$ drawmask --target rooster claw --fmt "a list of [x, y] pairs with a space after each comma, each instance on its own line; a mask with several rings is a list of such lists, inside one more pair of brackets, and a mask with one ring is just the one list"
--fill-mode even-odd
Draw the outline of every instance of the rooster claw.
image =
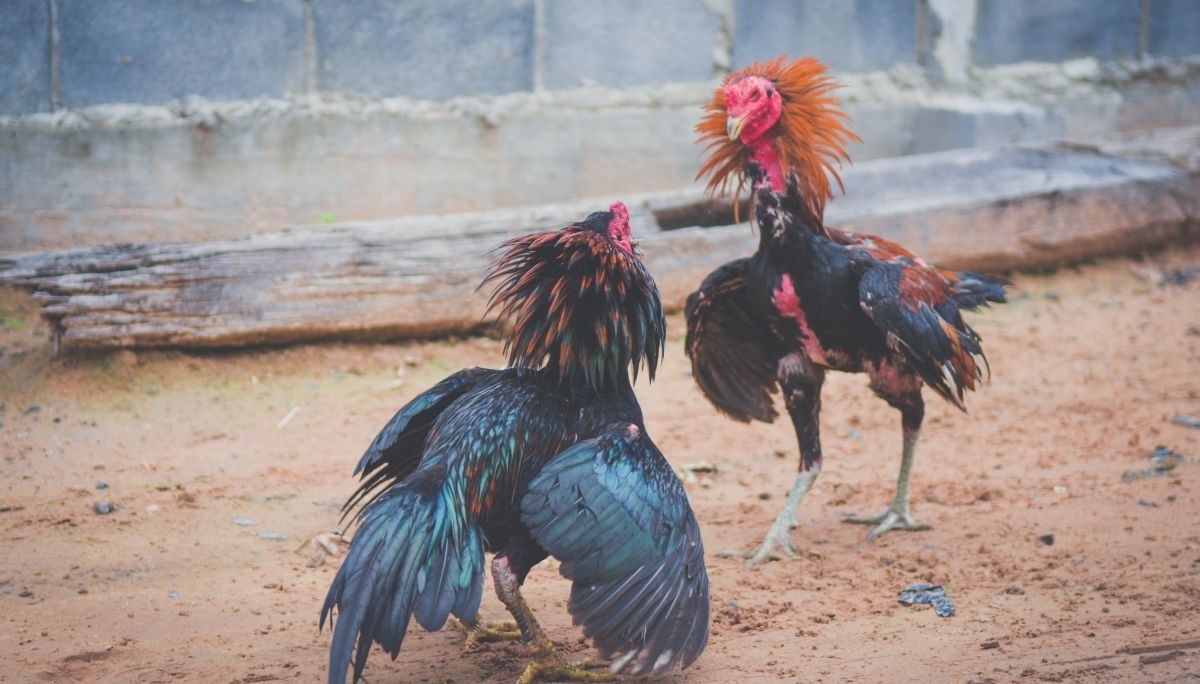
[[930, 525], [916, 522], [908, 510], [897, 511], [890, 509], [876, 516], [865, 517], [851, 516], [844, 517], [844, 522], [859, 524], [869, 524], [878, 525], [867, 535], [867, 541], [872, 541], [886, 532], [897, 528], [912, 531], [922, 531], [932, 529]]
[[776, 549], [765, 545], [751, 550], [725, 550], [717, 553], [719, 558], [737, 558], [745, 560], [748, 565], [755, 566], [770, 561], [778, 561], [797, 558], [798, 554], [795, 548], [784, 548]]
[[494, 621], [486, 622], [467, 620], [458, 620], [459, 627], [464, 631], [466, 638], [464, 644], [464, 649], [471, 649], [483, 643], [523, 639], [523, 635], [515, 621]]
[[573, 662], [566, 662], [556, 652], [552, 658], [531, 661], [518, 680], [518, 684], [531, 684], [537, 680], [590, 682], [605, 682], [616, 681], [616, 676], [609, 671], [607, 664], [586, 658]]
[[799, 554], [786, 529], [780, 535], [772, 531], [758, 548], [747, 550], [728, 550], [722, 551], [717, 554], [719, 558], [740, 558], [746, 560], [747, 564], [754, 566], [769, 561], [774, 561], [797, 558]]

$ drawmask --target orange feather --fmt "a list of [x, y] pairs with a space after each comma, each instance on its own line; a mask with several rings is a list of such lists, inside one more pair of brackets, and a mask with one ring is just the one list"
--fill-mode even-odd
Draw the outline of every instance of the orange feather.
[[745, 167], [748, 159], [746, 146], [739, 140], [729, 140], [726, 127], [727, 112], [724, 91], [725, 87], [749, 76], [760, 76], [773, 82], [782, 99], [783, 112], [770, 133], [775, 136], [775, 150], [785, 173], [795, 174], [805, 202], [816, 219], [822, 220], [826, 201], [833, 197], [830, 175], [844, 192], [838, 170], [844, 162], [850, 162], [844, 146], [850, 141], [861, 140], [843, 124], [849, 118], [839, 107], [839, 101], [830, 94], [840, 86], [828, 74], [826, 67], [815, 58], [805, 58], [789, 62], [782, 57], [763, 63], [757, 63], [729, 75], [705, 109], [707, 113], [695, 127], [699, 143], [707, 143], [708, 157], [697, 176], [697, 180], [708, 177], [707, 189], [710, 193], [733, 194], [735, 201], [745, 186]]

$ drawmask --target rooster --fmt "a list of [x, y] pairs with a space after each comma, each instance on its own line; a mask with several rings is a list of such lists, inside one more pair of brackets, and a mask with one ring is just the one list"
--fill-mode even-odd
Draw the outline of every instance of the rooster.
[[739, 193], [749, 183], [760, 240], [756, 254], [721, 265], [688, 299], [686, 348], [698, 386], [718, 410], [737, 420], [773, 422], [777, 415], [771, 396], [780, 388], [800, 446], [799, 472], [783, 508], [763, 542], [754, 550], [721, 554], [745, 557], [753, 564], [796, 552], [788, 533], [796, 522], [796, 509], [820, 472], [822, 457], [819, 429], [820, 393], [827, 370], [867, 374], [872, 391], [902, 414], [903, 449], [895, 496], [889, 508], [877, 516], [847, 520], [875, 525], [869, 540], [897, 527], [911, 530], [928, 529], [913, 519], [909, 503], [910, 474], [924, 413], [923, 384], [962, 410], [964, 390], [974, 390], [987, 368], [979, 337], [963, 320], [961, 312], [1005, 300], [1005, 282], [978, 274], [939, 271], [902, 247], [882, 238], [837, 230], [823, 224], [825, 202], [833, 196], [832, 181], [841, 184], [836, 167], [848, 160], [844, 145], [857, 138], [844, 125], [845, 117], [831, 93], [837, 86], [817, 59], [777, 59], [732, 73], [716, 93], [696, 129], [710, 154], [697, 178], [708, 177], [709, 191]]
[[[396, 659], [412, 616], [426, 631], [441, 629], [452, 614], [478, 632], [490, 629], [476, 621], [484, 582], [485, 552], [492, 552], [491, 571], [497, 594], [517, 622], [508, 632], [531, 643], [537, 655], [521, 675], [523, 683], [545, 677], [586, 681], [609, 680], [615, 673], [658, 674], [678, 664], [687, 668], [706, 647], [710, 596], [699, 529], [681, 483], [647, 433], [630, 380], [644, 364], [652, 381], [663, 352], [665, 325], [657, 287], [634, 251], [626, 206], [619, 202], [567, 228], [519, 237], [501, 245], [483, 284], [495, 286], [490, 305], [513, 324], [505, 348], [510, 367], [500, 370], [469, 368], [446, 378], [399, 409], [370, 445], [356, 468], [363, 482], [346, 504], [346, 512], [361, 504], [358, 529], [324, 603], [321, 626], [337, 612], [330, 652], [329, 682], [343, 682], [351, 664], [355, 682], [361, 677], [373, 641]], [[561, 561], [561, 573], [573, 581], [568, 609], [605, 658], [612, 658], [611, 673], [565, 661], [542, 629], [519, 591], [529, 571], [550, 554]], [[486, 635], [503, 638], [505, 629], [497, 627]]]

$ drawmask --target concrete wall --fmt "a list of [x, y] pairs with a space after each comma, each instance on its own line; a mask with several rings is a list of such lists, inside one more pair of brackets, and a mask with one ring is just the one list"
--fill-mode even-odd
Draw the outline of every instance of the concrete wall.
[[700, 159], [690, 130], [719, 77], [756, 59], [813, 54], [826, 61], [849, 86], [841, 92], [864, 143], [853, 150], [857, 159], [980, 145], [1093, 135], [1200, 120], [1200, 2], [1189, 0], [476, 0], [0, 0], [0, 249], [28, 249], [110, 241], [233, 237], [290, 224], [488, 208], [667, 189], [689, 184]]

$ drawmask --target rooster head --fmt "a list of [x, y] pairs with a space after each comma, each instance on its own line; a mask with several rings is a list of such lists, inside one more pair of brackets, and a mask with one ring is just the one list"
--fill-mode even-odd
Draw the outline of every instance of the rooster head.
[[729, 75], [705, 109], [707, 113], [696, 127], [698, 142], [707, 143], [708, 156], [696, 179], [708, 178], [707, 188], [711, 192], [739, 195], [746, 182], [746, 165], [752, 161], [764, 166], [775, 190], [783, 192], [788, 176], [793, 176], [807, 208], [817, 219], [822, 219], [825, 202], [833, 196], [830, 176], [841, 186], [838, 168], [850, 159], [845, 150], [846, 142], [860, 139], [843, 125], [847, 117], [831, 94], [838, 86], [822, 63], [811, 57], [788, 62], [781, 57], [772, 61], [757, 63]]
[[664, 350], [665, 324], [658, 288], [637, 255], [631, 234], [628, 208], [620, 200], [602, 212], [594, 212], [581, 221], [560, 230], [545, 231], [511, 239], [500, 246], [482, 285], [495, 284], [488, 307], [510, 322], [512, 330], [504, 345], [510, 366], [520, 369], [553, 369], [562, 381], [577, 386], [582, 383], [598, 391], [614, 389], [627, 379], [630, 365], [635, 377], [644, 362], [652, 380]]

